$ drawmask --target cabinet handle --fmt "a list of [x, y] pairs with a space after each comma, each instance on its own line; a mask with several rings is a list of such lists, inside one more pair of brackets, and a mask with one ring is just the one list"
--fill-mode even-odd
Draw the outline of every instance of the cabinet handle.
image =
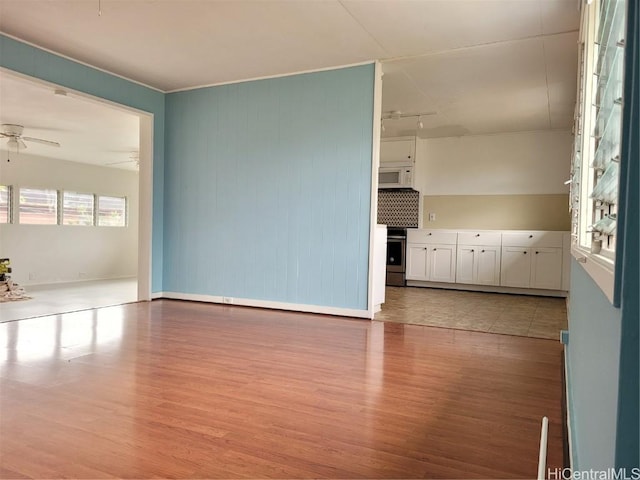
[[536, 256], [538, 253], [539, 255], [539, 251], [535, 251]]
[[434, 248], [433, 251], [436, 251], [438, 249]]
[[529, 235], [529, 238], [533, 238], [533, 235]]
[[475, 237], [479, 237], [480, 235], [481, 234], [476, 234]]
[[527, 251], [525, 251], [522, 253], [526, 255], [527, 253]]
[[425, 247], [422, 249], [427, 250], [428, 250], [428, 247]]
[[431, 233], [426, 234], [429, 236], [430, 236], [433, 234]]
[[485, 253], [485, 250], [481, 250], [481, 253]]
[[475, 250], [473, 249], [469, 250], [473, 253]]

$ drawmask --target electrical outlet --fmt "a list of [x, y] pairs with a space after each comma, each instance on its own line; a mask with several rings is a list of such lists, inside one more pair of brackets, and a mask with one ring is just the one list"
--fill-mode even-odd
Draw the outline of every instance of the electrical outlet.
[[29, 275], [29, 280], [35, 280], [36, 278], [36, 273], [32, 272], [30, 272]]
[[436, 214], [434, 213], [429, 213], [429, 221], [435, 221], [436, 219]]
[[233, 297], [223, 297], [223, 303], [228, 304], [233, 304]]

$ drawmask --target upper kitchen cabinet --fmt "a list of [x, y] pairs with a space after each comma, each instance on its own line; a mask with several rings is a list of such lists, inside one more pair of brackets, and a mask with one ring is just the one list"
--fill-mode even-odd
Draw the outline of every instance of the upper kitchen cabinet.
[[416, 141], [415, 137], [395, 137], [382, 139], [380, 145], [380, 163], [387, 165], [413, 165], [415, 161], [415, 151]]

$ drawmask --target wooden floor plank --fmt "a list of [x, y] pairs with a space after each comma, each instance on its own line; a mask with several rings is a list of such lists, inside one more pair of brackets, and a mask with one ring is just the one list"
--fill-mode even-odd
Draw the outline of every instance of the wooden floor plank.
[[556, 341], [421, 326], [164, 300], [73, 314], [0, 324], [0, 478], [152, 478], [530, 478], [535, 475], [541, 417], [550, 418], [548, 466], [562, 466], [561, 410], [561, 346]]

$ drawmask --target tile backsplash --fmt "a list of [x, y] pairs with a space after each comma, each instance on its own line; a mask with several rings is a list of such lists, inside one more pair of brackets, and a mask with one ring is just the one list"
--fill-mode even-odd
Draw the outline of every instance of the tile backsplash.
[[420, 192], [412, 190], [378, 190], [378, 202], [377, 223], [389, 226], [404, 227], [418, 227], [419, 207]]

